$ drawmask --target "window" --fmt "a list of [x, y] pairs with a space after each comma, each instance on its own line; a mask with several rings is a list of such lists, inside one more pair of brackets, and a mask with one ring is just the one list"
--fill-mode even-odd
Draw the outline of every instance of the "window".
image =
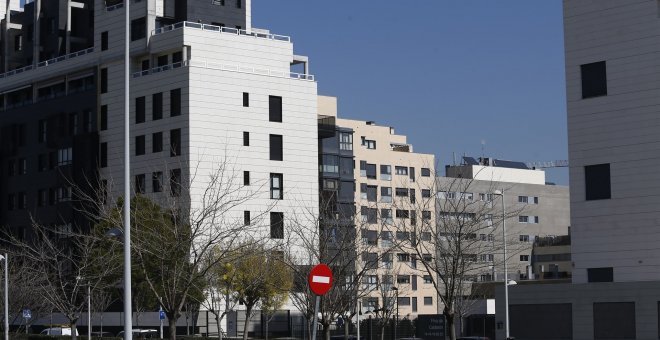
[[377, 209], [375, 208], [370, 208], [363, 206], [361, 208], [361, 216], [362, 222], [365, 222], [371, 224], [377, 223]]
[[249, 107], [249, 93], [245, 92], [243, 92], [243, 107]]
[[410, 275], [397, 275], [397, 284], [410, 284]]
[[107, 167], [107, 142], [105, 142], [100, 144], [100, 167], [103, 168]]
[[529, 255], [520, 255], [520, 261], [523, 262], [528, 262], [529, 260]]
[[362, 145], [367, 147], [367, 149], [376, 149], [376, 141], [367, 139], [363, 136], [361, 141]]
[[276, 96], [269, 96], [269, 121], [272, 122], [282, 122], [282, 97]]
[[425, 198], [430, 198], [431, 196], [431, 190], [429, 189], [422, 189], [422, 197]]
[[22, 44], [23, 38], [22, 40], [22, 35], [16, 35], [14, 38], [14, 51], [21, 51], [22, 49]]
[[139, 136], [137, 136], [135, 140], [136, 145], [135, 148], [135, 155], [137, 156], [146, 154], [145, 153], [145, 136], [143, 135]]
[[250, 172], [248, 171], [243, 171], [243, 185], [245, 186], [249, 186], [250, 184]]
[[168, 63], [168, 55], [166, 54], [157, 57], [157, 66], [159, 67], [166, 66]]
[[[418, 302], [417, 297], [412, 297], [412, 312], [417, 312], [418, 310]], [[416, 288], [412, 288], [414, 289], [412, 290], [416, 290]], [[414, 280], [413, 282], [415, 282]], [[414, 287], [414, 285], [412, 286]]]
[[242, 0], [237, 0], [236, 3], [236, 7], [238, 8], [242, 8]]
[[340, 132], [339, 137], [339, 144], [340, 150], [346, 150], [348, 151], [353, 150], [353, 137], [352, 133], [344, 132]]
[[48, 170], [49, 165], [48, 162], [48, 155], [46, 154], [40, 154], [38, 157], [38, 171], [41, 172]]
[[325, 190], [329, 190], [333, 191], [338, 189], [338, 181], [333, 179], [323, 179], [323, 183], [322, 188]]
[[431, 237], [432, 238], [431, 232], [421, 232], [420, 236], [420, 240], [423, 241], [431, 241]]
[[244, 211], [244, 217], [243, 215], [244, 221], [244, 226], [249, 226], [251, 222], [250, 211]]
[[47, 126], [48, 128], [47, 120], [40, 120], [39, 122], [38, 141], [39, 142], [41, 143], [46, 141], [47, 139], [47, 130], [48, 132]]
[[146, 178], [145, 174], [140, 174], [135, 176], [135, 192], [140, 194], [144, 194], [146, 191]]
[[100, 88], [100, 92], [103, 93], [107, 93], [108, 89], [108, 69], [106, 68], [102, 68], [101, 71], [100, 81], [101, 83]]
[[528, 196], [518, 196], [518, 202], [521, 203], [528, 203]]
[[171, 170], [170, 171], [170, 192], [172, 196], [180, 196], [181, 190], [181, 169], [173, 169]]
[[162, 172], [153, 172], [152, 175], [152, 192], [162, 192], [163, 176]]
[[588, 268], [587, 270], [588, 282], [613, 282], [613, 267], [605, 267], [603, 268]]
[[433, 305], [433, 298], [431, 297], [424, 297], [423, 302], [425, 306], [428, 306]]
[[100, 109], [101, 109], [100, 114], [100, 130], [103, 131], [108, 129], [108, 126], [107, 105], [102, 105]]
[[529, 216], [519, 216], [519, 223], [529, 223]]
[[154, 153], [161, 152], [163, 149], [163, 141], [162, 132], [152, 133], [152, 152]]
[[426, 284], [431, 284], [433, 283], [432, 279], [430, 275], [424, 275], [423, 278], [423, 283]]
[[400, 306], [409, 306], [410, 304], [410, 298], [408, 297], [399, 297], [397, 301], [397, 304]]
[[321, 172], [328, 173], [332, 173], [336, 174], [339, 173], [339, 157], [335, 155], [327, 155], [323, 154], [322, 157]]
[[156, 93], [152, 95], [152, 120], [157, 120], [162, 119], [162, 110], [163, 98], [162, 93]]
[[172, 117], [181, 115], [181, 90], [180, 88], [178, 89], [174, 89], [170, 91], [170, 116]]
[[396, 210], [396, 217], [399, 218], [409, 218], [409, 210], [397, 209]]
[[[385, 248], [389, 248], [393, 246], [393, 233], [390, 231], [382, 231], [381, 234], [381, 247]], [[383, 262], [392, 262], [392, 258], [391, 254], [384, 254], [383, 257]], [[390, 217], [391, 215], [391, 209], [390, 211]], [[388, 258], [386, 261], [386, 257]]]
[[423, 211], [422, 212], [422, 219], [425, 220], [431, 220], [432, 218], [432, 216], [431, 211], [427, 211], [425, 210]]
[[37, 202], [39, 207], [42, 207], [46, 205], [48, 200], [48, 191], [45, 189], [40, 189], [38, 192], [38, 202]]
[[72, 148], [64, 148], [58, 150], [58, 158], [57, 165], [60, 166], [72, 164]]
[[376, 164], [372, 164], [368, 163], [366, 165], [366, 177], [369, 179], [377, 179], [376, 170]]
[[491, 202], [493, 201], [493, 194], [488, 194], [480, 193], [479, 196], [480, 201]]
[[412, 182], [415, 182], [415, 169], [414, 167], [410, 167], [409, 170], [409, 177]]
[[530, 239], [529, 235], [519, 235], [519, 241], [522, 242], [529, 242]]
[[386, 203], [391, 203], [392, 201], [392, 188], [390, 187], [381, 187], [381, 202]]
[[282, 135], [280, 135], [270, 134], [269, 138], [270, 142], [270, 160], [281, 161], [283, 160], [283, 139]]
[[170, 156], [173, 157], [181, 155], [181, 129], [172, 129], [174, 130], [170, 130]]
[[270, 173], [270, 198], [273, 199], [279, 199], [279, 200], [283, 199], [283, 174], [274, 173]]
[[373, 230], [370, 230], [362, 229], [361, 232], [362, 241], [364, 245], [373, 245], [373, 246], [377, 245], [377, 241], [378, 235], [377, 231]]
[[69, 201], [71, 198], [72, 188], [70, 187], [58, 187], [56, 191], [57, 198], [57, 202], [62, 202]]
[[143, 96], [135, 99], [136, 120], [136, 124], [143, 123], [145, 122], [146, 118], [146, 112], [145, 97]]
[[390, 181], [391, 179], [391, 165], [380, 165], [380, 170], [381, 174], [380, 179], [382, 180], [386, 180]]
[[146, 37], [146, 17], [142, 17], [131, 21], [131, 41], [135, 41]]
[[430, 175], [431, 173], [429, 168], [421, 168], [421, 176], [424, 177], [430, 177]]
[[362, 252], [362, 260], [364, 265], [364, 269], [370, 270], [371, 269], [377, 269], [378, 267], [378, 255], [379, 254], [375, 253]]
[[407, 167], [399, 166], [395, 166], [395, 171], [396, 175], [408, 175], [408, 169]]
[[381, 209], [381, 218], [383, 223], [386, 224], [392, 224], [393, 222], [392, 216], [393, 217], [391, 209]]
[[243, 146], [249, 146], [250, 144], [249, 132], [245, 131], [243, 133]]
[[101, 33], [101, 51], [104, 51], [108, 49], [108, 31], [105, 31]]
[[284, 234], [283, 213], [281, 212], [270, 212], [270, 237], [274, 239], [284, 239]]
[[580, 66], [582, 86], [582, 97], [583, 99], [607, 95], [607, 90], [606, 61], [594, 62], [596, 63], [585, 64]]
[[610, 164], [600, 164], [598, 165], [590, 165], [584, 167], [585, 179], [585, 198], [587, 201], [592, 200], [609, 199], [611, 198], [610, 175]]
[[395, 191], [395, 195], [398, 197], [407, 197], [408, 195], [408, 189], [406, 188], [396, 188]]

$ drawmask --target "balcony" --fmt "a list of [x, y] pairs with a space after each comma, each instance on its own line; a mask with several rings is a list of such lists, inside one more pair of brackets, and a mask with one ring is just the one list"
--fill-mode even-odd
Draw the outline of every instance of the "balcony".
[[206, 31], [215, 32], [219, 34], [232, 34], [236, 35], [270, 40], [290, 42], [291, 38], [288, 36], [266, 33], [255, 31], [249, 31], [241, 29], [192, 22], [184, 21], [175, 24], [161, 27], [152, 31], [153, 36], [159, 35], [167, 32], [185, 28], [197, 29]]

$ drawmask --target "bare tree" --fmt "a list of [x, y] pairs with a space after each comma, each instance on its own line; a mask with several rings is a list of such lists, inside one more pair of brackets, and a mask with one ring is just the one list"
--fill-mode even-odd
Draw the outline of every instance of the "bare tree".
[[29, 236], [23, 240], [10, 233], [3, 235], [7, 244], [11, 244], [11, 252], [14, 258], [14, 265], [23, 267], [25, 274], [33, 280], [37, 288], [35, 293], [68, 319], [72, 329], [72, 337], [76, 339], [76, 324], [86, 306], [87, 286], [94, 290], [105, 287], [106, 278], [116, 269], [114, 264], [99, 256], [97, 251], [102, 241], [96, 237], [71, 231], [68, 227], [54, 229], [33, 223]]
[[[426, 199], [411, 201], [399, 201], [396, 207], [418, 217], [415, 221], [404, 228], [410, 233], [411, 244], [407, 247], [421, 262], [420, 271], [432, 280], [433, 286], [442, 304], [450, 339], [456, 339], [455, 320], [468, 307], [466, 301], [472, 300], [472, 283], [478, 280], [494, 280], [494, 271], [504, 258], [496, 256], [502, 251], [501, 223], [503, 219], [518, 215], [522, 210], [510, 210], [506, 216], [502, 216], [500, 207], [494, 201], [494, 183], [480, 193], [474, 193], [474, 180], [459, 178], [442, 178], [427, 187], [421, 187], [417, 190], [429, 190]], [[512, 256], [520, 250], [516, 243], [508, 242], [513, 245], [508, 256]]]
[[103, 329], [104, 313], [111, 305], [113, 303], [117, 300], [114, 293], [108, 289], [100, 289], [92, 292], [93, 298], [91, 299], [92, 305], [92, 310], [99, 314], [100, 327], [100, 331], [102, 335]]

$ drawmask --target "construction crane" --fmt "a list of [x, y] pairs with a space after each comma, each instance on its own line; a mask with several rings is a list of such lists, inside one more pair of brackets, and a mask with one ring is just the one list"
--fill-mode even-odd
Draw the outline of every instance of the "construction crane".
[[549, 168], [566, 167], [570, 166], [568, 160], [556, 160], [554, 161], [547, 161], [529, 162], [525, 163], [529, 169], [544, 169]]

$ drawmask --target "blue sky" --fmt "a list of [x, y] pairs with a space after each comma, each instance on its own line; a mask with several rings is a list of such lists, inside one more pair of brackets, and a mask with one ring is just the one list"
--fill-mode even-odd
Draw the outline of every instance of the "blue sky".
[[[561, 1], [416, 0], [412, 1], [379, 0], [329, 1], [299, 0], [253, 0], [253, 27], [270, 29], [273, 33], [291, 35], [296, 54], [309, 55], [311, 71], [317, 78], [319, 94], [337, 96], [339, 100], [339, 116], [346, 118], [373, 120], [379, 124], [393, 126], [397, 133], [406, 134], [417, 152], [434, 153], [441, 167], [452, 162], [452, 153], [481, 156], [483, 140], [486, 155], [498, 158], [525, 161], [546, 161], [567, 158], [566, 122], [562, 14]], [[566, 168], [548, 171], [548, 180], [563, 184], [568, 182]]]

